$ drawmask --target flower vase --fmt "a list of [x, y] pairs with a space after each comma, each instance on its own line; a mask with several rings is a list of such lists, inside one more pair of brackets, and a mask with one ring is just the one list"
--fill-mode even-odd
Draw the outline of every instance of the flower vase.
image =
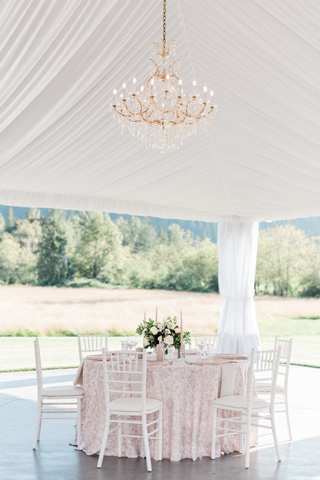
[[178, 359], [185, 359], [185, 348], [183, 344], [183, 347], [178, 349]]
[[156, 360], [159, 361], [163, 361], [164, 359], [164, 355], [163, 348], [162, 350], [159, 344], [157, 345], [156, 346]]

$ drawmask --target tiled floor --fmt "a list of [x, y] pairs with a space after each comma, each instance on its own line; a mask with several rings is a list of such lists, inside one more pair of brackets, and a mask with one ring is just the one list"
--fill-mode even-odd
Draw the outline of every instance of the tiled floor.
[[[320, 369], [291, 366], [290, 379], [290, 411], [294, 440], [290, 444], [286, 440], [286, 429], [280, 413], [277, 420], [282, 462], [278, 464], [270, 436], [261, 438], [260, 446], [251, 452], [251, 469], [244, 470], [244, 457], [236, 453], [224, 456], [214, 461], [204, 458], [195, 462], [188, 460], [176, 463], [165, 460], [161, 462], [153, 462], [153, 473], [146, 473], [145, 459], [105, 458], [102, 470], [96, 470], [97, 456], [90, 457], [68, 445], [73, 440], [74, 428], [72, 421], [47, 421], [43, 423], [41, 440], [35, 453], [32, 448], [36, 412], [36, 385], [35, 372], [6, 373], [0, 375], [0, 480], [70, 480], [130, 479], [176, 480], [185, 479], [206, 480], [210, 479], [219, 480], [299, 480], [320, 479]], [[63, 382], [72, 382], [75, 371], [71, 370], [45, 371], [45, 384], [53, 384]]]

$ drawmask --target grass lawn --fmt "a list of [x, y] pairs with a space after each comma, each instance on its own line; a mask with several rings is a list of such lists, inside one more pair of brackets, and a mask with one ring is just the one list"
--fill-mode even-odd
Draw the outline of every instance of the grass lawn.
[[[91, 288], [73, 289], [69, 288], [14, 286], [0, 286], [0, 336], [0, 370], [34, 368], [33, 337], [3, 336], [10, 335], [32, 333], [40, 336], [43, 368], [78, 365], [77, 337], [58, 335], [110, 331], [122, 335], [132, 335], [144, 312], [154, 317], [155, 307], [159, 306], [159, 319], [166, 315], [178, 315], [182, 309], [185, 328], [194, 333], [214, 333], [217, 329], [223, 301], [218, 294], [129, 289], [125, 290], [103, 290]], [[305, 299], [270, 297], [258, 297], [255, 302], [262, 346], [264, 348], [272, 347], [274, 336], [293, 338], [293, 363], [320, 367], [320, 299]], [[121, 344], [121, 337], [110, 337], [110, 348], [118, 349]]]
[[[79, 361], [78, 346], [76, 337], [40, 337], [40, 344], [43, 368], [79, 366]], [[33, 344], [34, 338], [30, 337], [0, 337], [0, 371], [9, 370], [17, 370], [35, 368]], [[320, 367], [320, 337], [298, 336], [294, 338], [292, 362], [299, 364]], [[109, 349], [120, 349], [122, 337], [111, 337], [109, 340]], [[272, 348], [273, 342], [272, 338], [265, 337], [261, 339], [262, 348]]]

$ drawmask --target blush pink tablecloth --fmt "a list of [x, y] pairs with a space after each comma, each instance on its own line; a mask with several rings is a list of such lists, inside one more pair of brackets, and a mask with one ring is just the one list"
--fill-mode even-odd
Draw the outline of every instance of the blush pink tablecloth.
[[[222, 365], [207, 365], [199, 366], [195, 365], [177, 364], [170, 366], [157, 365], [147, 366], [147, 397], [159, 399], [163, 402], [163, 457], [175, 461], [186, 458], [195, 459], [211, 455], [212, 402], [219, 396], [221, 387]], [[85, 393], [82, 403], [82, 414], [81, 441], [77, 448], [90, 455], [99, 453], [104, 429], [105, 407], [103, 380], [103, 366], [101, 361], [84, 360], [83, 365], [83, 382]], [[246, 394], [246, 380], [249, 367], [249, 362], [234, 363], [234, 394]], [[143, 443], [141, 439], [123, 438], [122, 443], [123, 448], [122, 455], [133, 459], [144, 454]], [[230, 453], [239, 449], [239, 436], [233, 436], [219, 439], [216, 444], [216, 457], [220, 456], [221, 452]], [[117, 441], [116, 432], [111, 432], [109, 437], [105, 454], [117, 456]], [[150, 440], [151, 457], [156, 459], [156, 441]], [[132, 426], [128, 426], [128, 433], [132, 431]]]

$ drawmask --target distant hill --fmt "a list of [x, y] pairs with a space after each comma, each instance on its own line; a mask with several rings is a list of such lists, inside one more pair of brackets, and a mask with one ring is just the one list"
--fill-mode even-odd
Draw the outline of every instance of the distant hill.
[[[194, 238], [199, 237], [201, 238], [206, 237], [210, 238], [213, 242], [217, 242], [217, 223], [213, 222], [190, 221], [174, 219], [165, 219], [154, 217], [149, 217], [150, 223], [154, 225], [157, 229], [162, 228], [167, 231], [169, 225], [175, 223], [185, 230], [189, 230]], [[299, 228], [305, 231], [309, 236], [320, 236], [320, 217], [311, 217], [307, 218], [300, 218], [286, 221], [266, 222], [260, 222], [260, 230], [274, 226], [288, 223], [296, 225]], [[15, 215], [17, 219], [25, 218], [26, 212], [30, 209], [23, 207], [13, 207]], [[8, 212], [8, 206], [0, 206], [0, 212], [6, 219]], [[110, 216], [113, 220], [121, 216], [125, 218], [130, 218], [130, 215], [120, 215], [111, 213]], [[41, 208], [41, 216], [47, 216], [49, 209]], [[67, 216], [76, 212], [67, 210]]]

